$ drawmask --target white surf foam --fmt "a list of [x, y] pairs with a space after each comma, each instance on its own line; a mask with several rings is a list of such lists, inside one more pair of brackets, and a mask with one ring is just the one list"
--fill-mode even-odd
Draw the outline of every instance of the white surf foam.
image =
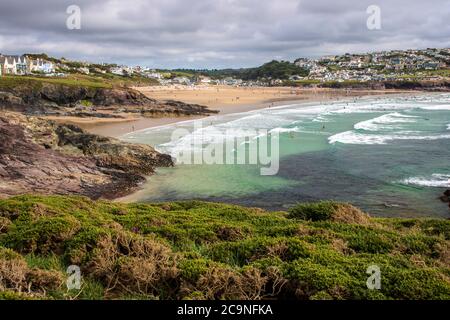
[[434, 105], [430, 106], [425, 106], [419, 107], [424, 110], [435, 111], [450, 111], [450, 105]]
[[316, 117], [311, 121], [315, 122], [324, 123], [330, 122], [329, 118], [328, 120], [324, 115], [320, 115]]
[[413, 177], [405, 179], [400, 182], [403, 184], [410, 185], [414, 185], [428, 187], [450, 187], [450, 175], [442, 174], [434, 174], [428, 177]]
[[285, 133], [296, 132], [300, 132], [300, 128], [298, 127], [289, 128], [277, 127], [279, 128], [275, 128], [269, 131], [271, 133]]
[[391, 112], [395, 112], [405, 110], [412, 109], [411, 104], [408, 104], [396, 102], [391, 102], [387, 100], [382, 100], [378, 101], [368, 101], [353, 103], [333, 111], [333, 113], [340, 114], [368, 113]]
[[413, 123], [417, 121], [413, 119], [419, 118], [415, 116], [404, 115], [396, 112], [388, 114], [372, 119], [355, 124], [354, 129], [360, 130], [371, 131], [378, 131], [388, 129], [395, 129], [402, 128], [399, 126], [393, 126], [393, 124]]
[[353, 131], [347, 131], [332, 136], [328, 138], [330, 144], [340, 143], [347, 144], [374, 145], [386, 144], [393, 141], [398, 140], [429, 140], [450, 139], [450, 135], [418, 135], [396, 134], [392, 135], [372, 134], [366, 134]]

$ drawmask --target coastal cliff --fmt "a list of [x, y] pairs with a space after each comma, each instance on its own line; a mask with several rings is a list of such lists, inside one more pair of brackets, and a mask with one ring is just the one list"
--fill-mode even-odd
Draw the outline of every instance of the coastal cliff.
[[129, 88], [115, 88], [93, 83], [86, 84], [80, 83], [64, 84], [47, 82], [43, 79], [5, 79], [0, 82], [0, 109], [21, 112], [31, 115], [47, 115], [108, 118], [121, 118], [125, 114], [132, 114], [147, 117], [166, 115], [208, 115], [218, 112], [209, 109], [204, 106], [176, 101], [159, 101], [150, 98], [136, 90]]
[[54, 122], [13, 112], [1, 112], [0, 117], [0, 182], [0, 197], [8, 197], [14, 195], [26, 193], [55, 194], [71, 194], [86, 195], [93, 199], [102, 198], [111, 199], [125, 195], [135, 190], [138, 185], [145, 181], [145, 176], [153, 173], [155, 167], [167, 167], [173, 165], [171, 157], [159, 153], [149, 146], [122, 142], [116, 139], [103, 137], [88, 133], [73, 125], [61, 125]]

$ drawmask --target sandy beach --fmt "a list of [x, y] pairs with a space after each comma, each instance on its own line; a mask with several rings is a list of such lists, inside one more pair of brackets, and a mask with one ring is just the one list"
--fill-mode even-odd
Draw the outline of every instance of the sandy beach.
[[243, 112], [255, 109], [268, 107], [288, 101], [311, 101], [334, 100], [342, 97], [367, 95], [387, 93], [392, 91], [362, 90], [342, 90], [319, 88], [313, 88], [309, 89], [305, 88], [283, 87], [243, 87], [221, 86], [156, 86], [152, 87], [141, 87], [133, 88], [152, 98], [160, 100], [178, 100], [188, 103], [192, 103], [204, 105], [214, 110], [219, 110], [221, 114]]
[[[311, 89], [285, 87], [242, 87], [220, 86], [153, 86], [151, 87], [138, 87], [134, 88], [151, 98], [159, 100], [175, 100], [190, 103], [204, 105], [213, 110], [217, 110], [222, 114], [238, 113], [296, 102], [307, 102], [337, 100], [353, 97], [399, 93], [399, 91], [355, 90]], [[93, 133], [113, 137], [117, 137], [135, 131], [202, 117], [188, 117], [184, 116], [176, 117], [165, 117], [147, 118], [125, 115], [123, 119], [100, 119], [96, 118], [54, 117], [50, 119], [62, 122], [75, 124]]]

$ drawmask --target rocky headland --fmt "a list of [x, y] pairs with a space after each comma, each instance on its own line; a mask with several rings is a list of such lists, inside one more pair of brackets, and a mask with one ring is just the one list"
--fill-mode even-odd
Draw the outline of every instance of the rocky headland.
[[364, 82], [360, 81], [328, 82], [318, 85], [318, 87], [325, 88], [339, 89], [366, 90], [413, 90], [417, 91], [438, 92], [448, 92], [450, 89], [450, 81], [444, 80], [427, 81], [423, 80], [419, 80], [415, 81], [406, 80], [404, 81], [370, 81]]
[[152, 174], [155, 167], [167, 167], [173, 165], [171, 157], [159, 153], [149, 146], [122, 142], [116, 139], [103, 137], [88, 133], [73, 125], [62, 125], [48, 120], [13, 112], [0, 112], [0, 198], [27, 193], [50, 194], [73, 194], [84, 195], [94, 199], [102, 198], [111, 199], [125, 195], [133, 191], [145, 180], [145, 176]]
[[10, 83], [4, 80], [0, 85], [0, 109], [20, 112], [30, 115], [41, 115], [110, 118], [122, 118], [127, 115], [150, 117], [169, 115], [173, 116], [206, 115], [218, 112], [197, 104], [190, 104], [177, 101], [158, 101], [148, 97], [136, 90], [129, 88], [115, 88], [104, 87], [102, 83], [97, 86], [78, 84], [70, 85], [25, 79]]

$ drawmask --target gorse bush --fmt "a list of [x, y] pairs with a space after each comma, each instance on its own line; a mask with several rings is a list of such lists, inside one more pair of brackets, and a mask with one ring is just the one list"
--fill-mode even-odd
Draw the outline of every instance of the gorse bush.
[[[429, 219], [375, 219], [348, 204], [325, 202], [297, 205], [288, 212], [267, 212], [260, 209], [194, 201], [153, 204], [127, 204], [93, 201], [83, 197], [51, 196], [21, 196], [0, 201], [0, 299], [274, 299], [450, 299], [450, 221]], [[368, 267], [375, 264], [380, 267], [382, 274], [382, 290], [369, 290], [366, 284]], [[71, 265], [79, 265], [82, 275], [81, 290], [68, 290], [66, 268]]]
[[319, 203], [314, 203], [298, 204], [289, 210], [289, 218], [299, 219], [306, 220], [315, 221], [319, 221], [330, 220], [333, 214], [337, 209], [337, 203], [331, 202], [317, 202]]

